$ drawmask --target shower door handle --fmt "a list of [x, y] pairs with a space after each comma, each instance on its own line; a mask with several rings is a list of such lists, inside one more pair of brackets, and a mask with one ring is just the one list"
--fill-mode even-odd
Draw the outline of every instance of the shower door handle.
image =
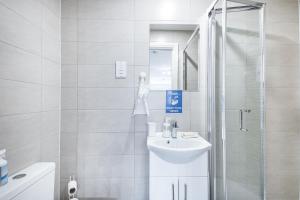
[[248, 132], [248, 130], [249, 129], [245, 128], [244, 121], [244, 113], [249, 113], [252, 111], [249, 109], [240, 109], [240, 130], [243, 132]]

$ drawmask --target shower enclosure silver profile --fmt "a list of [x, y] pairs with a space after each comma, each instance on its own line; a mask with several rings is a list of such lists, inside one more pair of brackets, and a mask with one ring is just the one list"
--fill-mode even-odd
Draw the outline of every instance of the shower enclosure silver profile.
[[188, 40], [184, 49], [183, 50], [183, 88], [184, 90], [188, 90], [188, 60], [193, 63], [191, 64], [198, 70], [198, 63], [194, 63], [195, 62], [191, 60], [189, 56], [187, 50], [192, 42], [192, 40], [196, 37], [200, 30], [200, 26], [197, 26], [192, 34]]
[[265, 32], [264, 28], [265, 20], [265, 3], [258, 2], [250, 0], [216, 0], [211, 6], [207, 13], [208, 22], [207, 69], [207, 125], [208, 139], [213, 145], [210, 155], [210, 192], [211, 200], [221, 200], [242, 199], [261, 200], [265, 199], [264, 151], [265, 119], [265, 86], [264, 55]]

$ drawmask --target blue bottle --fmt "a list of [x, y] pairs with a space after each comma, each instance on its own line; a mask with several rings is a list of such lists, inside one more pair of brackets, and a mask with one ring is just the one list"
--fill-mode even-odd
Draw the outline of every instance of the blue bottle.
[[5, 159], [6, 150], [5, 149], [0, 151], [0, 186], [2, 186], [8, 183], [8, 170], [7, 163], [9, 163]]

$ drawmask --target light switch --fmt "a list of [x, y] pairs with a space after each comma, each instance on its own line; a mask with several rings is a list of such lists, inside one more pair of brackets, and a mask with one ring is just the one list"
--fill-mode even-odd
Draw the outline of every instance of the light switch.
[[116, 61], [115, 68], [115, 75], [117, 79], [123, 79], [127, 77], [127, 62], [125, 61]]

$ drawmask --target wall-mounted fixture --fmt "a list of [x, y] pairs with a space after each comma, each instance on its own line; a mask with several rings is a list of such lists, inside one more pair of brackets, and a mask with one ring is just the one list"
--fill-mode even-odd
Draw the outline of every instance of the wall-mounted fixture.
[[139, 85], [138, 92], [136, 100], [134, 107], [133, 115], [145, 115], [149, 116], [149, 108], [147, 98], [148, 98], [149, 90], [149, 86], [150, 85], [146, 84], [146, 74], [145, 72], [141, 72], [139, 76]]
[[116, 61], [115, 66], [115, 75], [117, 79], [125, 79], [127, 76], [127, 62], [125, 61]]

